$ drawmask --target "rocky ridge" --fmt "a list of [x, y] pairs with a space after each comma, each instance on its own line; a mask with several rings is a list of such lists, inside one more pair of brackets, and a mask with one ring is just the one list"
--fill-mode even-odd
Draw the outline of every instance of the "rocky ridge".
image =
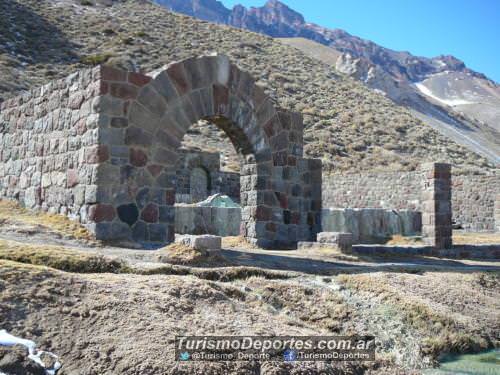
[[[328, 63], [339, 72], [349, 75], [390, 98], [398, 104], [405, 106], [426, 123], [453, 140], [486, 157], [496, 163], [500, 163], [500, 134], [498, 128], [500, 124], [500, 113], [497, 109], [500, 105], [500, 86], [482, 74], [467, 68], [464, 62], [453, 56], [443, 55], [432, 58], [415, 56], [405, 51], [395, 51], [381, 46], [368, 40], [354, 36], [341, 29], [329, 29], [306, 21], [302, 15], [277, 0], [269, 0], [261, 7], [246, 8], [238, 4], [231, 10], [224, 7], [218, 0], [193, 0], [180, 2], [176, 0], [156, 0], [156, 2], [174, 11], [212, 22], [220, 23], [257, 32], [277, 38], [286, 38], [284, 41], [314, 57], [323, 52], [319, 51], [325, 46], [331, 51], [328, 59], [318, 59]], [[453, 90], [446, 91], [453, 85]]]
[[[5, 98], [69, 74], [82, 67], [104, 63], [131, 70], [149, 72], [173, 61], [193, 56], [216, 52], [226, 54], [243, 69], [250, 72], [261, 86], [284, 108], [300, 112], [304, 115], [306, 151], [307, 156], [323, 159], [325, 171], [355, 169], [414, 169], [423, 161], [439, 160], [454, 163], [456, 170], [486, 172], [493, 166], [487, 160], [447, 139], [412, 116], [410, 112], [353, 80], [337, 73], [328, 65], [322, 64], [299, 51], [268, 37], [246, 31], [200, 21], [170, 12], [147, 1], [132, 0], [113, 2], [111, 6], [92, 5], [78, 0], [9, 1], [0, 2], [0, 11], [4, 16], [0, 22], [0, 96]], [[210, 147], [229, 156], [233, 147], [214, 126], [202, 125], [194, 127], [186, 141], [190, 145], [202, 148]]]

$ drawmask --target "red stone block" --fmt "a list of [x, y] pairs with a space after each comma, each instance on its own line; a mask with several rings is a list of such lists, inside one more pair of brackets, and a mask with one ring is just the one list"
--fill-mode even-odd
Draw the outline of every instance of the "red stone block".
[[166, 204], [169, 205], [174, 205], [175, 203], [175, 190], [173, 189], [168, 189], [166, 192]]
[[102, 80], [111, 81], [126, 81], [127, 77], [127, 72], [122, 70], [113, 68], [108, 66], [101, 66], [101, 78]]
[[148, 160], [148, 158], [145, 152], [139, 149], [135, 149], [131, 148], [130, 151], [130, 162], [133, 166], [138, 167], [142, 167], [146, 165]]
[[107, 221], [112, 221], [116, 215], [115, 210], [113, 206], [108, 204], [96, 204], [89, 207], [89, 219], [97, 223]]
[[291, 215], [291, 224], [295, 224], [296, 225], [300, 224], [300, 216], [301, 218], [300, 212], [292, 212]]
[[86, 118], [81, 118], [83, 119], [78, 120], [76, 124], [75, 125], [75, 129], [77, 133], [77, 135], [83, 135], [86, 131], [87, 130], [86, 123]]
[[272, 209], [268, 207], [264, 206], [257, 206], [255, 216], [257, 220], [263, 221], [267, 221], [271, 220], [272, 216]]
[[140, 87], [141, 87], [149, 83], [152, 79], [152, 78], [146, 75], [139, 73], [133, 72], [129, 72], [128, 75], [128, 82]]
[[109, 151], [108, 146], [104, 145], [99, 145], [98, 148], [97, 152], [98, 154], [98, 159], [100, 163], [107, 161], [109, 158]]
[[85, 159], [86, 163], [91, 164], [101, 163], [107, 161], [109, 158], [109, 153], [108, 148], [105, 144], [100, 146], [95, 146], [89, 147], [85, 149]]
[[285, 209], [288, 208], [288, 198], [286, 194], [279, 192], [275, 192], [276, 198], [278, 199], [280, 206], [280, 207]]
[[179, 95], [183, 95], [187, 93], [190, 89], [184, 69], [183, 64], [177, 63], [168, 67], [167, 72], [168, 75], [176, 87]]
[[78, 171], [74, 169], [68, 169], [67, 172], [67, 187], [70, 188], [71, 188], [75, 186], [79, 183]]
[[150, 203], [143, 209], [141, 215], [141, 219], [148, 223], [154, 223], [158, 222], [159, 216], [159, 212], [158, 207], [155, 203]]
[[275, 122], [275, 118], [274, 117], [271, 119], [263, 126], [264, 130], [264, 131], [268, 137], [271, 137], [275, 135], [274, 126]]

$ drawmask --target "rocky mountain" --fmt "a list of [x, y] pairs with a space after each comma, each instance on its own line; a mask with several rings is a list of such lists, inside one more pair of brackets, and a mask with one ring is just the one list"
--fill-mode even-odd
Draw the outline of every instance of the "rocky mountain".
[[[491, 170], [492, 164], [485, 159], [443, 136], [424, 124], [407, 110], [349, 77], [338, 73], [329, 66], [275, 39], [255, 33], [214, 23], [205, 22], [169, 11], [148, 1], [138, 0], [99, 2], [76, 0], [0, 0], [0, 79], [0, 99], [20, 94], [26, 90], [66, 76], [79, 69], [98, 64], [107, 64], [131, 70], [151, 72], [173, 61], [214, 52], [224, 53], [242, 69], [250, 73], [280, 107], [303, 113], [305, 128], [305, 151], [308, 157], [322, 158], [325, 172], [347, 170], [412, 170], [425, 161], [447, 161], [453, 163], [456, 171], [474, 171], [481, 173]], [[185, 138], [187, 146], [223, 152], [223, 158], [228, 164], [237, 165], [234, 148], [221, 131], [208, 124], [197, 124]]]
[[496, 163], [500, 163], [500, 86], [482, 74], [467, 68], [463, 62], [452, 56], [439, 56], [432, 58], [414, 56], [408, 52], [394, 51], [350, 34], [343, 30], [326, 28], [307, 22], [301, 14], [291, 9], [278, 0], [269, 0], [264, 6], [246, 8], [238, 4], [231, 10], [224, 7], [218, 0], [156, 0], [156, 2], [176, 12], [187, 14], [207, 21], [221, 23], [268, 35], [277, 38], [288, 38], [283, 40], [313, 57], [318, 54], [327, 55], [321, 47], [326, 46], [334, 52], [327, 62], [341, 73], [350, 75], [386, 95], [398, 104], [404, 105], [411, 109], [415, 115], [442, 133], [476, 152], [480, 153]]

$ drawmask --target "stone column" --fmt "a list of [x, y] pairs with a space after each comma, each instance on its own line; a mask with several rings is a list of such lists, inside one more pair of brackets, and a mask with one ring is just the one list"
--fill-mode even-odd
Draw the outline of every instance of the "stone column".
[[496, 232], [500, 232], [500, 193], [495, 196], [494, 219], [495, 219], [495, 230]]
[[448, 249], [452, 247], [452, 219], [451, 196], [451, 165], [442, 163], [427, 163], [420, 166], [423, 174], [422, 209], [422, 235], [426, 244], [437, 249]]

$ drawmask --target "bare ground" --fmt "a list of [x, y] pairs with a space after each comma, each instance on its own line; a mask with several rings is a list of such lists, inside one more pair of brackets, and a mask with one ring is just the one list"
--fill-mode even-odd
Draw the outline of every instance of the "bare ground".
[[[37, 220], [25, 219], [20, 215], [4, 219], [0, 227], [0, 327], [16, 335], [36, 341], [41, 348], [59, 355], [64, 367], [60, 374], [267, 374], [321, 373], [376, 374], [418, 373], [421, 368], [434, 365], [439, 356], [450, 351], [458, 352], [475, 351], [490, 347], [498, 347], [500, 335], [500, 290], [498, 262], [486, 262], [426, 258], [372, 259], [344, 255], [333, 249], [328, 252], [269, 252], [247, 247], [239, 238], [225, 239], [222, 263], [204, 262], [198, 254], [193, 254], [194, 264], [189, 263], [189, 255], [172, 252], [176, 257], [183, 256], [181, 265], [171, 265], [165, 255], [166, 249], [151, 251], [113, 247], [80, 238], [65, 226], [44, 225], [44, 213]], [[278, 363], [210, 363], [188, 364], [176, 361], [173, 354], [173, 340], [176, 335], [317, 335], [370, 334], [376, 336], [377, 346], [377, 362], [321, 363], [288, 364]], [[38, 225], [36, 230], [27, 234], [25, 225]]]

